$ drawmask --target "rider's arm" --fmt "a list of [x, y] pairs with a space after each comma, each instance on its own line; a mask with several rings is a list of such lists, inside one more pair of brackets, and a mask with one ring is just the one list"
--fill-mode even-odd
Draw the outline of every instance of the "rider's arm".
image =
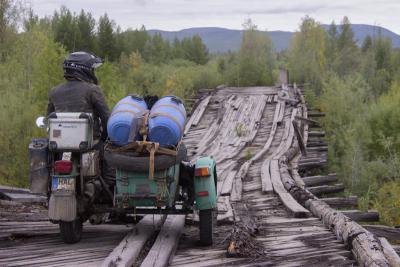
[[96, 87], [93, 91], [91, 95], [91, 101], [93, 104], [94, 108], [94, 112], [97, 114], [101, 121], [102, 129], [102, 134], [101, 139], [104, 140], [108, 137], [107, 130], [107, 122], [110, 114], [109, 109], [106, 102], [103, 94], [100, 88]]
[[53, 112], [55, 112], [55, 108], [53, 103], [52, 102], [50, 97], [49, 96], [47, 111], [47, 116]]

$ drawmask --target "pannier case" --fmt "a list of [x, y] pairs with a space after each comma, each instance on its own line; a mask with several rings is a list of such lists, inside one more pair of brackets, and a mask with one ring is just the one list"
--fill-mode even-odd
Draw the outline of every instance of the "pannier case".
[[85, 151], [91, 149], [93, 144], [93, 119], [91, 114], [87, 113], [51, 113], [48, 118], [49, 132], [49, 149], [53, 151]]

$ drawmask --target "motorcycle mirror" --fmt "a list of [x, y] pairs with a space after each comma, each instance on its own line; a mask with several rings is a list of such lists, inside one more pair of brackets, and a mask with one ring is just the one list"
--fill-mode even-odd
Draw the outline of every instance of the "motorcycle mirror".
[[36, 124], [38, 128], [45, 128], [46, 126], [46, 121], [45, 117], [38, 117], [36, 120]]

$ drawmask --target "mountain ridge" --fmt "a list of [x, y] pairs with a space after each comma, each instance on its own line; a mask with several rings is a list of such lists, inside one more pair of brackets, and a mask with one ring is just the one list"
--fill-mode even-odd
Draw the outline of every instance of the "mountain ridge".
[[[197, 34], [201, 37], [203, 41], [211, 53], [225, 53], [229, 51], [239, 51], [243, 30], [231, 29], [220, 27], [196, 27], [194, 28], [188, 28], [177, 31], [168, 31], [152, 29], [153, 30], [148, 30], [149, 34], [153, 35], [157, 33], [161, 34], [163, 38], [172, 41], [176, 38], [180, 39], [180, 40], [186, 37], [191, 37]], [[400, 35], [397, 34], [383, 27], [379, 26], [364, 24], [350, 24], [354, 33], [355, 39], [359, 45], [361, 45], [366, 36], [369, 35], [373, 36], [381, 33], [384, 37], [388, 38], [392, 41], [393, 47], [400, 48]], [[277, 30], [273, 31], [261, 31], [269, 34], [277, 51], [282, 51], [288, 48], [291, 40], [295, 32]], [[326, 31], [330, 26], [326, 24], [321, 25]], [[340, 32], [340, 25], [338, 25], [338, 29]]]

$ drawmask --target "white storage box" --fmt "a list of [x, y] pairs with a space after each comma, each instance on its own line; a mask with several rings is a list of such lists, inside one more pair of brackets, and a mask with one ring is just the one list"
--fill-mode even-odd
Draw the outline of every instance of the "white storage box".
[[49, 128], [49, 149], [59, 151], [85, 151], [91, 149], [93, 144], [93, 122], [92, 115], [88, 113], [54, 113], [49, 116], [48, 122]]

